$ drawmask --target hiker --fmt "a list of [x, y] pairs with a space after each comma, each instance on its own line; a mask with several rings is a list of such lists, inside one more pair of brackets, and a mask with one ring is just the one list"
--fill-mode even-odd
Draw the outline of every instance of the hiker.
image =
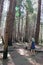
[[35, 40], [36, 39], [32, 38], [31, 49], [30, 47], [31, 51], [31, 55], [32, 53], [34, 56], [35, 52]]

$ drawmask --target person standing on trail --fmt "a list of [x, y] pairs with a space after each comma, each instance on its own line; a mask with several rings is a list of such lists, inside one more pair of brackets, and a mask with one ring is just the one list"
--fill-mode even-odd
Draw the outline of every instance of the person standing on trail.
[[31, 53], [34, 54], [35, 54], [35, 40], [36, 39], [32, 38], [31, 49]]

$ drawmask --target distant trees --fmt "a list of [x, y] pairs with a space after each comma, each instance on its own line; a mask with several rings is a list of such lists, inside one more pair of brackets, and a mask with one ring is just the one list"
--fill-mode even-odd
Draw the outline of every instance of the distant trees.
[[29, 31], [28, 33], [29, 27], [29, 14], [32, 13], [33, 13], [33, 9], [31, 0], [26, 0], [26, 22], [25, 33], [25, 41], [28, 42], [29, 42]]
[[18, 20], [19, 18], [18, 23], [18, 34], [17, 37], [19, 43], [20, 40], [20, 35], [21, 37], [20, 30], [20, 23], [21, 13], [21, 9], [22, 1], [24, 0], [20, 0], [16, 1], [19, 2], [17, 4], [19, 8], [19, 13]]
[[16, 3], [15, 12], [16, 10], [15, 15], [15, 24], [14, 25], [16, 26], [14, 26], [13, 39], [14, 43], [16, 41], [17, 42], [18, 41], [19, 43], [20, 39], [20, 20], [21, 16], [21, 12], [20, 8], [21, 10], [22, 0], [16, 0]]
[[[20, 41], [21, 39], [25, 39], [25, 41], [27, 41], [28, 42], [29, 41], [29, 32], [28, 31], [29, 30], [29, 14], [32, 14], [33, 13], [33, 7], [32, 7], [32, 3], [31, 0], [26, 0], [26, 3], [23, 4], [23, 0], [16, 0], [17, 2], [16, 2], [16, 14], [15, 15], [16, 15], [15, 22], [17, 18], [17, 21], [15, 25], [16, 25], [16, 29], [18, 30], [16, 32], [18, 33], [16, 34], [17, 37], [16, 37], [16, 41]], [[25, 23], [24, 23], [24, 19], [23, 18], [26, 17], [26, 25], [25, 25], [25, 31], [24, 32], [25, 32], [25, 36], [23, 36], [23, 26]], [[25, 12], [26, 12], [26, 16], [23, 15], [25, 13], [23, 12], [24, 8], [26, 8]], [[22, 11], [21, 11], [22, 8]], [[21, 22], [22, 19], [22, 22]], [[17, 25], [16, 24], [17, 24]], [[14, 33], [15, 34], [15, 33]]]

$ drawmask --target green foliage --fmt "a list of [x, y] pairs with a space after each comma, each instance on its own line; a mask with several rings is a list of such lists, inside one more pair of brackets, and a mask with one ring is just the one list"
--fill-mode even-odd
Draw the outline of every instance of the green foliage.
[[17, 11], [16, 14], [17, 18], [19, 15], [19, 13]]
[[33, 13], [33, 8], [31, 0], [26, 0], [26, 9], [31, 13]]
[[16, 11], [16, 15], [15, 13], [16, 17], [21, 16], [21, 11], [19, 11], [20, 7], [22, 3], [22, 0], [15, 0], [17, 1], [15, 9]]
[[[24, 12], [22, 11], [23, 12], [20, 11], [19, 13], [19, 11], [21, 4], [23, 8], [22, 1], [24, 0], [17, 0], [17, 5], [15, 9], [16, 11], [16, 15], [17, 17], [22, 15]], [[26, 4], [24, 4], [25, 6], [23, 7], [26, 7], [26, 11], [27, 9], [29, 13], [33, 13], [33, 8], [31, 0], [26, 0]]]
[[15, 10], [18, 11], [19, 9], [18, 5], [17, 7], [16, 5]]

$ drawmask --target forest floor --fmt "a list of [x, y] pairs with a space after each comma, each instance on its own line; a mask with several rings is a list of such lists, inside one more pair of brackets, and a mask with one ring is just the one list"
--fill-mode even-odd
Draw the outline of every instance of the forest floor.
[[[30, 51], [26, 49], [25, 48], [25, 44], [21, 43], [15, 43], [17, 44], [13, 43], [13, 46], [8, 47], [9, 52], [8, 53], [8, 58], [5, 60], [3, 60], [3, 55], [4, 54], [0, 53], [0, 65], [43, 65], [43, 51], [35, 53], [35, 55], [32, 55]], [[43, 47], [41, 46], [37, 46], [37, 48], [40, 49], [38, 50], [43, 49]]]

